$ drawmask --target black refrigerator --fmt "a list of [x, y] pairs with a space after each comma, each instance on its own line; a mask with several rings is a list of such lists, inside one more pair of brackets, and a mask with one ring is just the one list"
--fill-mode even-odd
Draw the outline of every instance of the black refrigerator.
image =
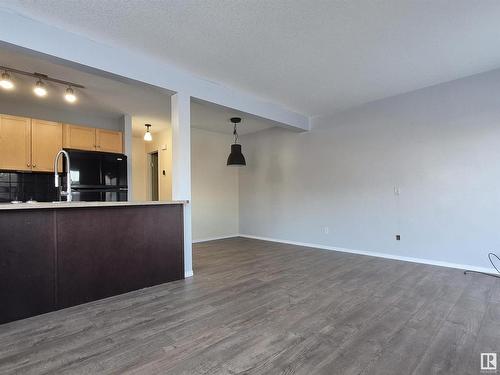
[[[127, 155], [112, 153], [83, 151], [79, 150], [65, 149], [68, 153], [70, 157], [70, 174], [72, 182], [73, 198], [74, 201], [127, 201], [128, 197], [127, 172]], [[65, 186], [65, 180], [63, 186]]]

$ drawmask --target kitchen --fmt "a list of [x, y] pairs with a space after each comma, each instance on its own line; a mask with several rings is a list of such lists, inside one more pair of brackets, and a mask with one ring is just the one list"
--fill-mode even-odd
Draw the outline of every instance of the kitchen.
[[[0, 324], [174, 280], [185, 278], [184, 251], [184, 211], [187, 201], [173, 201], [171, 196], [172, 150], [170, 123], [170, 92], [146, 85], [47, 58], [24, 51], [0, 48], [0, 60], [2, 79], [0, 83], [0, 232], [1, 239], [0, 266]], [[153, 154], [157, 155], [156, 164], [150, 162]]]
[[[0, 179], [5, 185], [0, 195], [0, 201], [14, 204], [44, 202], [63, 200], [86, 201], [127, 201], [127, 157], [123, 153], [123, 137], [122, 132], [31, 118], [1, 114], [0, 163], [1, 174]], [[54, 184], [54, 175], [68, 170], [68, 161], [71, 165], [70, 180], [64, 177], [64, 182], [71, 193], [66, 196], [64, 190]], [[57, 162], [58, 167], [56, 172], [54, 165], [56, 156], [61, 149], [65, 150], [65, 169], [61, 160]]]

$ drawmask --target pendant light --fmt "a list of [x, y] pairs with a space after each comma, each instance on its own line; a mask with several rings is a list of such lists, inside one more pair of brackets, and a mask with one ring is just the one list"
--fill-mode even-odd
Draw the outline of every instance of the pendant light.
[[14, 88], [14, 85], [11, 78], [10, 74], [6, 71], [3, 72], [1, 76], [0, 85], [3, 89], [9, 90]]
[[146, 131], [144, 135], [144, 141], [148, 141], [148, 142], [152, 141], [152, 135], [150, 131], [151, 124], [146, 124], [145, 123]]
[[231, 152], [227, 160], [227, 166], [245, 166], [246, 162], [245, 158], [241, 151], [241, 144], [238, 144], [237, 124], [241, 123], [241, 118], [237, 117], [230, 118], [230, 120], [233, 125], [234, 144], [231, 145]]
[[41, 79], [39, 79], [36, 83], [34, 88], [33, 90], [36, 95], [40, 97], [45, 97], [47, 94], [47, 90], [45, 87], [45, 85]]

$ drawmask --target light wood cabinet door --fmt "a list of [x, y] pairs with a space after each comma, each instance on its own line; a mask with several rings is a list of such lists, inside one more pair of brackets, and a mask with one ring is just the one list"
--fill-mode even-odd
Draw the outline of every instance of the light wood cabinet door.
[[[53, 162], [56, 155], [62, 148], [62, 123], [33, 119], [32, 120], [32, 128], [31, 132], [32, 136], [32, 171], [49, 172], [54, 172]], [[61, 171], [61, 161], [58, 170]]]
[[32, 119], [14, 116], [0, 115], [0, 169], [11, 170], [27, 171], [31, 170], [31, 120]]
[[96, 151], [96, 130], [95, 128], [72, 125], [68, 124], [63, 124], [63, 147], [66, 148], [83, 150]]
[[96, 129], [96, 151], [119, 153], [123, 153], [123, 139], [122, 132], [102, 129]]

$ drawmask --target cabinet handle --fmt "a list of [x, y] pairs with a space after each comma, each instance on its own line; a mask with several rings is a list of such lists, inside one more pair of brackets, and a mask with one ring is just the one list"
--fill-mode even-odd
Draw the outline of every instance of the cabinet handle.
[[27, 167], [30, 167], [30, 163], [27, 163]]
[[33, 167], [36, 168], [36, 164], [33, 164]]

